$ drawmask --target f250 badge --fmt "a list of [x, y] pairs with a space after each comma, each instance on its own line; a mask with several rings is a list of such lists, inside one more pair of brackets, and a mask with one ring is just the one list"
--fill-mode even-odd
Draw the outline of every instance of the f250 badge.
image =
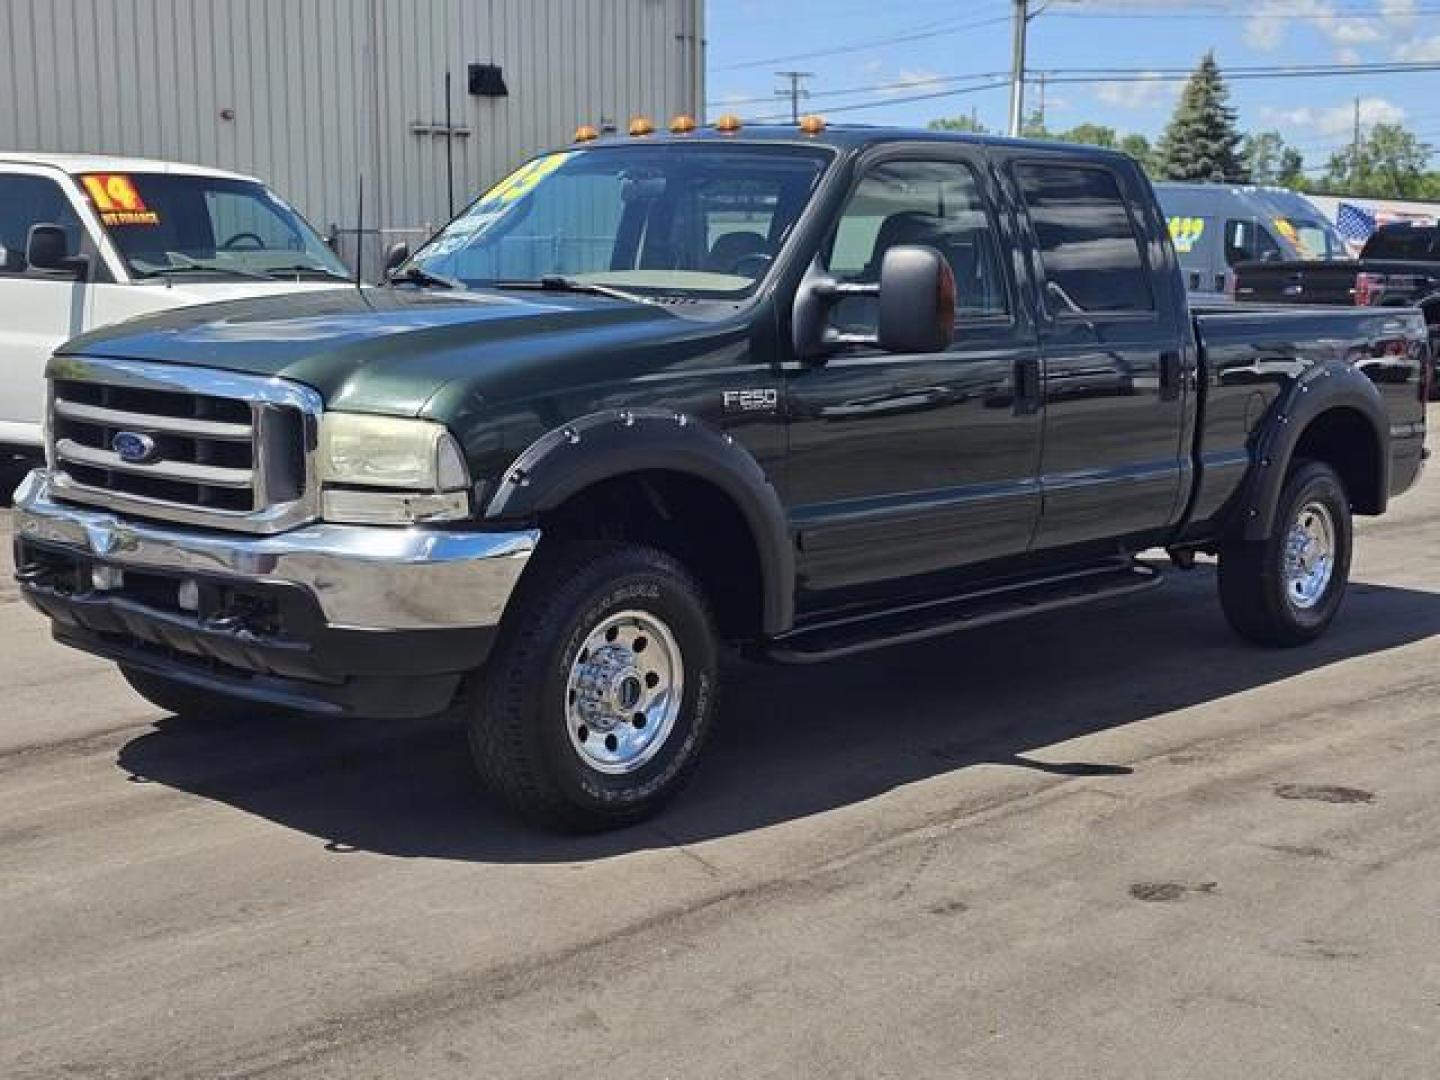
[[728, 390], [722, 392], [723, 405], [726, 412], [741, 412], [774, 411], [778, 408], [778, 390], [773, 388]]

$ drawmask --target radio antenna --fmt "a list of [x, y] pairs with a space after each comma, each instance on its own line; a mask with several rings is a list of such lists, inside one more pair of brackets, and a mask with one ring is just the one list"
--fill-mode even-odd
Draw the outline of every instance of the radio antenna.
[[357, 219], [354, 284], [358, 291], [362, 286], [362, 270], [364, 223], [364, 175], [362, 170], [358, 176]]

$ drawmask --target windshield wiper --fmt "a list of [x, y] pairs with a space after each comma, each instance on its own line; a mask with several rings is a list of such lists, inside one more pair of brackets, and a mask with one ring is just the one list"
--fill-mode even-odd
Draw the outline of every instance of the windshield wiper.
[[267, 267], [264, 272], [266, 276], [275, 277], [298, 275], [304, 273], [317, 273], [329, 278], [347, 281], [351, 280], [348, 274], [344, 274], [318, 264], [297, 264], [289, 266]]
[[385, 282], [392, 285], [401, 282], [407, 282], [422, 286], [431, 286], [462, 290], [467, 287], [459, 280], [427, 270], [417, 264], [411, 262], [403, 272], [387, 275]]
[[155, 268], [138, 272], [137, 276], [144, 278], [159, 277], [167, 277], [180, 274], [197, 273], [229, 275], [260, 280], [272, 280], [268, 274], [241, 268], [198, 263]]
[[492, 287], [499, 289], [531, 289], [541, 291], [565, 292], [603, 296], [635, 303], [655, 303], [651, 299], [614, 287], [562, 275], [545, 275], [536, 280], [504, 280], [494, 282]]

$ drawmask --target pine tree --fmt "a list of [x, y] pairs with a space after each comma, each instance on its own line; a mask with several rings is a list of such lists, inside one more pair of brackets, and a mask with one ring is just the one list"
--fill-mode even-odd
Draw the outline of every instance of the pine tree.
[[1208, 52], [1186, 85], [1158, 148], [1159, 171], [1168, 180], [1248, 182], [1249, 172], [1239, 152], [1242, 138], [1237, 128], [1237, 113], [1228, 104], [1229, 92], [1212, 52]]

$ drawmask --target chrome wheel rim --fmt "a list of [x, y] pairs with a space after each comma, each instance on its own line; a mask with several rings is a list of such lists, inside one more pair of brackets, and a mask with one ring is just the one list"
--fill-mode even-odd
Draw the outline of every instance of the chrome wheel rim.
[[1321, 601], [1333, 578], [1336, 549], [1336, 531], [1333, 516], [1326, 506], [1318, 502], [1309, 502], [1302, 507], [1290, 527], [1286, 540], [1283, 574], [1287, 601], [1299, 610], [1310, 610]]
[[681, 652], [667, 624], [652, 613], [630, 609], [605, 618], [588, 633], [572, 661], [566, 687], [566, 723], [571, 744], [584, 764], [604, 774], [625, 774], [641, 768], [657, 755], [671, 735], [679, 714], [684, 690], [684, 673]]

